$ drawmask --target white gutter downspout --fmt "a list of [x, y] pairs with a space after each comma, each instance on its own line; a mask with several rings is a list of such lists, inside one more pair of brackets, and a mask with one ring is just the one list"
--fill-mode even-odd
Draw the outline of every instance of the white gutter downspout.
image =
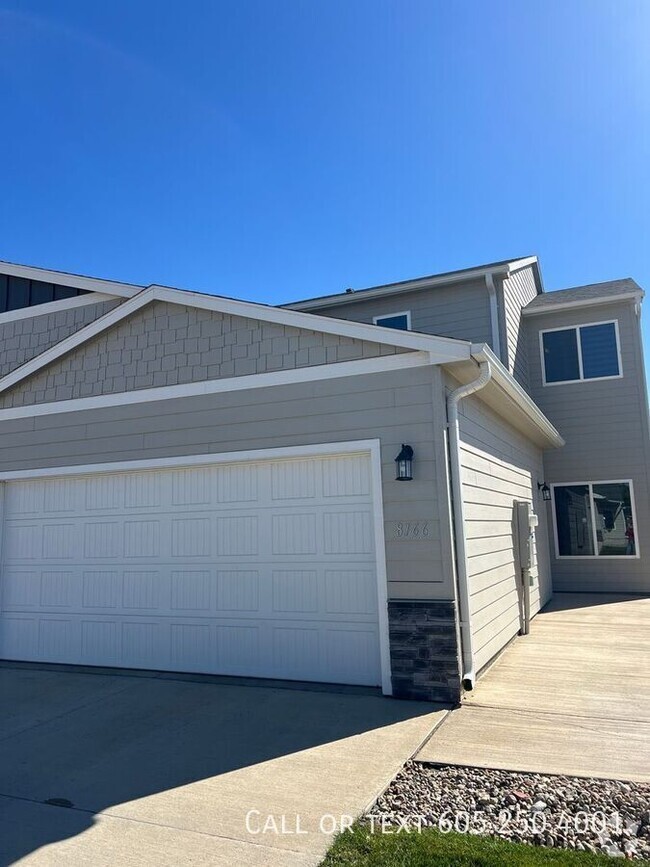
[[452, 515], [455, 545], [462, 658], [462, 685], [467, 689], [473, 689], [476, 676], [474, 665], [474, 653], [471, 620], [469, 583], [466, 544], [464, 508], [462, 493], [459, 426], [458, 409], [461, 400], [485, 387], [492, 377], [492, 369], [489, 361], [481, 361], [479, 365], [480, 375], [474, 380], [452, 391], [447, 398], [447, 407], [449, 438], [449, 452], [452, 493]]
[[492, 334], [493, 350], [497, 357], [501, 360], [500, 335], [498, 308], [498, 302], [496, 289], [492, 272], [488, 272], [485, 276], [485, 281], [489, 296], [491, 330]]

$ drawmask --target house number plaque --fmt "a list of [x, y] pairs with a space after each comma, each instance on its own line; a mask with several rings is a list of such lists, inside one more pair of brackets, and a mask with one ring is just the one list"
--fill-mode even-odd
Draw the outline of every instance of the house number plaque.
[[401, 521], [394, 524], [394, 535], [396, 539], [413, 540], [421, 540], [429, 538], [431, 533], [429, 521]]

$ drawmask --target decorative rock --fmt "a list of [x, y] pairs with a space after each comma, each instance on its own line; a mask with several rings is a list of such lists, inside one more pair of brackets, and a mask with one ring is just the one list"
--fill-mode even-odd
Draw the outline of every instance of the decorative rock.
[[[434, 767], [411, 761], [403, 768], [370, 812], [393, 824], [422, 816], [422, 825], [437, 828], [443, 816], [453, 824], [455, 817], [459, 817], [459, 826], [471, 834], [483, 834], [534, 845], [576, 850], [634, 860], [650, 859], [650, 785], [608, 780], [586, 779], [450, 766]], [[480, 822], [472, 819], [480, 813]]]

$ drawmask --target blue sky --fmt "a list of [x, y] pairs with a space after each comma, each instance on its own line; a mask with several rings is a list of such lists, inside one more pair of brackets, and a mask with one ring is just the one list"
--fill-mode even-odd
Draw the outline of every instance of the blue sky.
[[650, 289], [649, 213], [650, 209], [650, 4], [645, 0], [514, 0], [507, 2], [318, 0], [102, 2], [0, 2], [1, 165], [0, 258], [133, 282], [157, 282], [274, 303], [535, 253], [540, 256], [548, 290], [630, 275]]

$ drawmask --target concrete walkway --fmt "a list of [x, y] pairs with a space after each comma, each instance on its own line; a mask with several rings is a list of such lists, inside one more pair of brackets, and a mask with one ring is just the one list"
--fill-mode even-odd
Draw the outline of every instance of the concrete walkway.
[[422, 761], [650, 782], [650, 598], [558, 593], [548, 607], [533, 620], [530, 636], [518, 638], [485, 674], [459, 710], [453, 711], [416, 757]]
[[0, 864], [90, 867], [191, 865], [270, 867], [319, 864], [342, 815], [359, 816], [447, 713], [430, 705], [392, 700], [361, 692], [343, 693], [229, 685], [155, 676], [139, 677], [0, 667]]

